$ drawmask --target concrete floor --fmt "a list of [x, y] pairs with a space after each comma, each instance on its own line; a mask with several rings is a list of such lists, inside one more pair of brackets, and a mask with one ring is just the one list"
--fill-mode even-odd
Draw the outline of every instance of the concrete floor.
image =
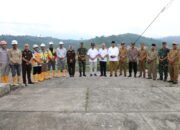
[[76, 77], [74, 78], [57, 78], [23, 88], [18, 89], [5, 96], [0, 98], [0, 130], [180, 130], [180, 84], [176, 85], [172, 85], [166, 82], [160, 81], [156, 81], [138, 78], [113, 77], [111, 78], [90, 77], [82, 78]]

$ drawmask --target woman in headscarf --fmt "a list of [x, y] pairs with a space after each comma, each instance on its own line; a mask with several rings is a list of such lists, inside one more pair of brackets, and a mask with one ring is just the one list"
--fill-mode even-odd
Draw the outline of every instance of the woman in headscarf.
[[72, 45], [70, 45], [68, 50], [67, 53], [67, 60], [68, 70], [70, 77], [74, 77], [75, 73], [75, 69], [76, 57], [75, 50], [74, 50]]

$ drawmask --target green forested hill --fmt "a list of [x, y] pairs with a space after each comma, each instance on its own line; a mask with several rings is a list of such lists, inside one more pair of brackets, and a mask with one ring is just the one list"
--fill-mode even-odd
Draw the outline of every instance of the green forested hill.
[[[11, 43], [12, 40], [16, 39], [19, 43], [20, 48], [22, 48], [24, 43], [29, 43], [31, 47], [34, 44], [39, 44], [39, 46], [42, 42], [46, 44], [51, 41], [52, 41], [56, 44], [54, 45], [57, 46], [59, 42], [59, 41], [63, 41], [65, 43], [65, 47], [68, 47], [69, 44], [73, 44], [75, 47], [76, 49], [79, 45], [79, 42], [82, 42], [79, 40], [67, 40], [61, 39], [50, 37], [44, 37], [26, 36], [19, 36], [5, 35], [1, 35], [0, 38], [0, 40], [5, 40], [9, 43]], [[116, 43], [121, 43], [123, 41], [128, 44], [135, 41], [138, 37], [139, 35], [128, 33], [127, 34], [115, 35], [104, 37], [106, 36], [96, 37], [91, 39], [85, 40], [82, 41], [85, 43], [85, 46], [89, 47], [91, 42], [95, 42], [99, 47], [101, 43], [105, 42], [107, 45], [108, 47], [110, 44], [112, 40], [116, 41]], [[160, 38], [159, 40], [145, 37], [143, 37], [138, 41], [137, 42], [138, 45], [140, 42], [144, 42], [146, 45], [150, 45], [151, 43], [155, 43], [160, 46], [161, 40]]]

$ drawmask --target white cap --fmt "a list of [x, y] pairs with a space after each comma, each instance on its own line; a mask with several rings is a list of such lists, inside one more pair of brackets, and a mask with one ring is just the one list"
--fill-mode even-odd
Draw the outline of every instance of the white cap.
[[33, 48], [37, 48], [38, 46], [39, 45], [35, 44], [34, 43]]
[[40, 47], [44, 47], [47, 46], [43, 43], [41, 43]]
[[64, 44], [61, 40], [61, 42], [59, 42], [59, 45], [63, 45]]
[[49, 45], [53, 45], [54, 43], [53, 42], [49, 42]]
[[18, 44], [17, 40], [12, 40], [11, 44], [13, 45], [17, 45]]
[[171, 44], [176, 45], [177, 45], [177, 42], [176, 41], [172, 41], [174, 42]]

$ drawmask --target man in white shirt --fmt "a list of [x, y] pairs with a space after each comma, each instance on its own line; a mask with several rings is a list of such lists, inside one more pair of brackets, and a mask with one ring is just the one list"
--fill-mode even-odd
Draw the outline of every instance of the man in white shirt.
[[106, 47], [105, 43], [102, 43], [102, 48], [99, 49], [99, 53], [100, 67], [100, 71], [101, 75], [99, 76], [105, 76], [106, 78], [106, 68], [108, 53], [108, 51]]
[[65, 63], [66, 53], [67, 51], [65, 47], [64, 49], [64, 43], [63, 42], [59, 42], [60, 47], [58, 48], [57, 48], [56, 52], [57, 58], [57, 62], [58, 74], [57, 74], [60, 78], [60, 70], [63, 74], [63, 76], [66, 76], [65, 71]]
[[95, 77], [96, 76], [97, 76], [96, 72], [97, 74], [97, 63], [98, 51], [95, 47], [95, 44], [93, 43], [91, 43], [91, 47], [88, 51], [87, 54], [89, 58], [90, 68], [90, 76], [93, 76], [93, 72]]
[[111, 46], [108, 51], [109, 58], [109, 62], [110, 76], [111, 78], [113, 75], [113, 70], [115, 73], [115, 77], [117, 77], [117, 73], [118, 63], [119, 58], [118, 60], [119, 52], [118, 46], [117, 48], [115, 42], [115, 41], [112, 41]]

